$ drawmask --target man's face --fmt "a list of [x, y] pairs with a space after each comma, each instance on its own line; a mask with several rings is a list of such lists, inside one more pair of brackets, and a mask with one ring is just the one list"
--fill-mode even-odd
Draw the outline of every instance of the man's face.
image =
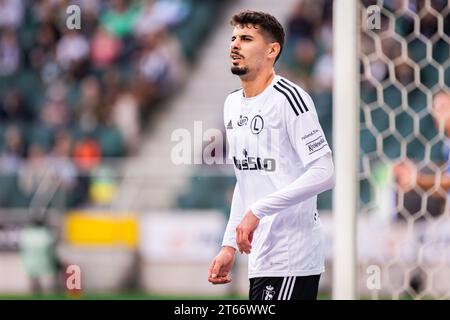
[[231, 69], [231, 73], [241, 76], [247, 76], [251, 74], [255, 74], [263, 67], [265, 63], [274, 63], [267, 57], [270, 49], [270, 43], [264, 38], [259, 29], [258, 29], [251, 25], [247, 26], [241, 26], [237, 25], [234, 29], [232, 34], [230, 47]]

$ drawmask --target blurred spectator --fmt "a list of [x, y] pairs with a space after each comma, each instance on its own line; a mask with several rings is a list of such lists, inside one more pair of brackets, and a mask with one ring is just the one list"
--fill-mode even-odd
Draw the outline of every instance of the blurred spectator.
[[395, 165], [393, 170], [399, 189], [406, 193], [411, 191], [417, 187], [424, 191], [434, 190], [433, 196], [441, 198], [445, 200], [447, 194], [450, 189], [450, 93], [442, 91], [435, 95], [433, 102], [433, 107], [432, 114], [437, 128], [445, 135], [443, 153], [445, 161], [441, 171], [433, 173], [427, 173], [419, 171], [416, 165], [410, 160], [401, 161]]
[[414, 69], [405, 62], [403, 61], [398, 63], [397, 63], [395, 67], [395, 76], [398, 81], [404, 86], [408, 85], [412, 82], [414, 82]]
[[72, 139], [69, 133], [66, 130], [62, 129], [55, 134], [55, 140], [54, 145], [48, 157], [47, 163], [48, 169], [55, 181], [55, 185], [57, 188], [50, 202], [51, 205], [64, 209], [67, 205], [72, 206], [78, 195], [74, 194], [77, 184], [77, 169], [71, 157], [72, 153]]
[[310, 39], [314, 36], [314, 19], [316, 18], [311, 10], [310, 3], [307, 3], [307, 1], [299, 1], [295, 7], [294, 6], [293, 12], [287, 24], [288, 41], [296, 42], [299, 39], [307, 38]]
[[0, 76], [9, 75], [17, 71], [19, 67], [20, 61], [20, 52], [15, 33], [11, 30], [5, 30], [0, 36]]
[[58, 288], [56, 275], [57, 271], [57, 259], [55, 251], [56, 241], [56, 236], [46, 225], [45, 220], [35, 217], [31, 224], [23, 228], [20, 233], [19, 242], [20, 255], [24, 269], [30, 280], [32, 294], [39, 295], [49, 291], [54, 291]]
[[163, 50], [162, 45], [163, 37], [163, 33], [156, 33], [152, 34], [148, 34], [141, 39], [143, 49], [138, 64], [138, 71], [143, 81], [145, 81], [149, 86], [153, 87], [156, 91], [163, 90], [165, 85], [169, 85], [170, 79], [169, 67], [170, 62], [167, 52]]
[[2, 152], [0, 154], [0, 173], [6, 175], [12, 175], [17, 173], [22, 164], [22, 161], [24, 148], [22, 135], [19, 127], [15, 126], [11, 126], [6, 129], [5, 135], [5, 145]]
[[118, 38], [117, 38], [105, 28], [100, 27], [96, 32], [91, 41], [91, 60], [94, 67], [98, 68], [102, 68], [109, 65], [115, 61], [119, 57], [122, 46], [122, 44]]
[[129, 91], [123, 91], [118, 97], [115, 103], [112, 108], [112, 122], [121, 132], [128, 150], [130, 154], [134, 154], [137, 150], [140, 140], [139, 141], [140, 132], [139, 111], [139, 107], [138, 102], [134, 95]]
[[311, 79], [312, 72], [315, 65], [316, 56], [317, 52], [314, 42], [308, 39], [306, 39], [297, 42], [295, 49], [295, 64], [291, 70], [293, 72], [293, 76], [297, 79], [298, 83], [303, 86], [305, 90], [309, 90], [312, 86]]
[[46, 153], [43, 147], [38, 144], [32, 144], [29, 148], [28, 155], [23, 166], [19, 170], [18, 175], [18, 184], [21, 191], [26, 197], [30, 198], [44, 180], [47, 173]]
[[92, 172], [100, 165], [102, 157], [101, 156], [101, 149], [99, 143], [93, 138], [88, 135], [75, 143], [73, 154], [73, 159], [77, 169], [78, 175], [78, 179], [76, 184], [76, 188], [73, 193], [69, 203], [73, 206], [82, 205], [88, 198]]
[[329, 48], [325, 54], [321, 55], [314, 67], [313, 72], [312, 70], [315, 91], [320, 92], [331, 92], [333, 85], [333, 58], [331, 48]]
[[57, 45], [56, 52], [56, 56], [57, 60], [64, 69], [69, 70], [77, 69], [79, 67], [84, 63], [87, 58], [89, 53], [89, 45], [87, 39], [83, 35], [79, 33], [75, 30], [67, 30], [64, 35], [59, 41]]
[[169, 66], [170, 62], [168, 54], [163, 48], [162, 37], [163, 37], [162, 33], [153, 33], [142, 36], [137, 40], [140, 48], [134, 60], [136, 61], [136, 79], [134, 83], [137, 86], [136, 91], [140, 103], [145, 106], [151, 105], [163, 96], [163, 92], [169, 89], [170, 85], [170, 73]]
[[98, 25], [98, 18], [102, 8], [102, 0], [76, 0], [71, 2], [71, 4], [75, 4], [79, 6], [81, 10], [82, 14], [81, 31], [86, 36], [94, 34]]
[[28, 111], [28, 109], [23, 97], [18, 89], [13, 89], [5, 94], [3, 101], [0, 101], [0, 121], [9, 122], [27, 122], [31, 121], [31, 116]]
[[53, 1], [33, 1], [32, 4], [32, 14], [34, 19], [39, 22], [44, 23], [55, 23], [55, 26], [57, 21], [56, 15], [57, 9], [57, 2]]
[[86, 137], [76, 143], [74, 150], [74, 160], [79, 169], [84, 173], [87, 173], [99, 165], [101, 158], [101, 151], [99, 143], [95, 139], [90, 137]]
[[[437, 19], [435, 15], [429, 12], [428, 12], [422, 16], [421, 17], [420, 29], [420, 33], [424, 35], [428, 39], [432, 37], [437, 31]], [[428, 10], [426, 7], [422, 10]]]
[[88, 76], [82, 80], [81, 85], [81, 97], [79, 103], [76, 107], [76, 120], [83, 132], [92, 132], [98, 124], [99, 112], [100, 112], [101, 106], [104, 102], [101, 91], [100, 84], [98, 80], [95, 76]]
[[388, 74], [388, 65], [382, 60], [383, 59], [377, 58], [370, 62], [370, 74], [372, 79], [376, 81], [381, 82], [387, 78]]
[[0, 207], [8, 206], [12, 203], [12, 199], [16, 190], [16, 175], [23, 163], [23, 156], [24, 146], [22, 134], [18, 126], [12, 125], [6, 129], [4, 136], [4, 144], [3, 149], [0, 153]]
[[325, 52], [331, 52], [333, 47], [333, 25], [331, 18], [328, 19], [323, 21], [323, 23], [319, 31], [318, 32], [318, 42], [321, 49]]
[[125, 79], [121, 75], [118, 69], [111, 66], [111, 67], [106, 69], [102, 74], [100, 81], [103, 84], [102, 89], [104, 90], [104, 94], [105, 98], [108, 102], [110, 104], [115, 101], [121, 84]]
[[381, 48], [384, 55], [390, 60], [394, 60], [399, 57], [401, 56], [402, 52], [401, 43], [397, 40], [393, 38], [393, 32], [389, 32], [389, 37], [387, 37], [381, 41]]
[[134, 29], [135, 35], [139, 36], [159, 32], [162, 28], [175, 26], [185, 19], [191, 10], [188, 2], [176, 0], [159, 0], [151, 3], [147, 3], [138, 17]]
[[49, 23], [43, 23], [39, 28], [36, 35], [36, 42], [31, 51], [29, 59], [32, 67], [38, 70], [44, 67], [46, 63], [50, 62], [55, 60], [55, 49], [57, 42], [60, 37], [60, 34], [58, 30], [53, 24]]
[[58, 179], [59, 185], [65, 191], [69, 191], [74, 187], [77, 171], [75, 166], [71, 158], [72, 150], [72, 139], [69, 133], [64, 130], [62, 130], [56, 133], [55, 142], [52, 150], [50, 154], [48, 162], [50, 169], [55, 175]]
[[100, 166], [95, 169], [92, 178], [90, 182], [89, 191], [89, 197], [92, 202], [93, 203], [98, 206], [109, 206], [113, 201], [116, 194], [118, 185], [116, 176], [114, 170], [107, 166]]
[[41, 110], [40, 119], [44, 125], [53, 128], [65, 126], [69, 123], [70, 119], [69, 109], [65, 101], [66, 94], [67, 90], [66, 86], [62, 82], [58, 82], [51, 85], [48, 90], [47, 94], [48, 98], [45, 103]]
[[101, 17], [101, 25], [117, 37], [122, 38], [129, 35], [133, 28], [140, 11], [140, 7], [132, 2], [125, 0], [111, 0], [109, 3], [109, 8]]
[[365, 55], [369, 55], [375, 52], [375, 43], [373, 39], [365, 33], [362, 33], [361, 36], [360, 47], [361, 53], [363, 53]]
[[22, 21], [23, 17], [23, 4], [22, 0], [0, 0], [0, 28], [15, 29], [19, 27]]

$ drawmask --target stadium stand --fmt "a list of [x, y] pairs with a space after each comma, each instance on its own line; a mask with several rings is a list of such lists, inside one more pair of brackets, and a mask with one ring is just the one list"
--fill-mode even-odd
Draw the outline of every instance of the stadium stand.
[[[67, 2], [58, 1], [5, 0], [0, 3], [0, 101], [0, 187], [3, 191], [0, 198], [0, 207], [27, 207], [43, 176], [53, 176], [68, 194], [62, 205], [72, 207], [89, 203], [90, 172], [110, 159], [131, 156], [136, 152], [142, 132], [152, 124], [152, 115], [169, 96], [186, 81], [183, 71], [195, 61], [197, 48], [202, 44], [223, 1], [204, 0], [160, 1], [100, 0]], [[66, 25], [68, 4], [80, 5], [82, 17], [80, 30], [70, 30]]]

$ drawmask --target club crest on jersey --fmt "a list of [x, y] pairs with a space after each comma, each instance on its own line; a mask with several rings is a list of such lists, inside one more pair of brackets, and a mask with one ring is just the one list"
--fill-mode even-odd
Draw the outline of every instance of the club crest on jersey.
[[263, 118], [259, 115], [256, 115], [251, 121], [250, 127], [253, 134], [259, 134], [262, 130], [264, 126], [264, 122]]
[[248, 117], [246, 116], [240, 115], [240, 117], [237, 123], [239, 125], [237, 126], [242, 126], [246, 125], [248, 121]]
[[275, 291], [273, 286], [270, 285], [269, 284], [263, 292], [263, 296], [262, 299], [265, 300], [273, 300], [273, 299], [275, 295]]

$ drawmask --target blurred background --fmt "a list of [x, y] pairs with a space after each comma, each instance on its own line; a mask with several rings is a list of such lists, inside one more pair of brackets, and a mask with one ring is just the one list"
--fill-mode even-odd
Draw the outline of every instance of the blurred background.
[[[310, 92], [328, 141], [332, 147], [333, 40], [333, 0], [167, 0], [76, 0], [0, 0], [0, 298], [29, 297], [157, 298], [247, 298], [248, 286], [246, 259], [240, 256], [233, 271], [233, 283], [214, 287], [207, 282], [207, 268], [220, 247], [235, 182], [232, 166], [215, 162], [223, 150], [211, 149], [214, 133], [223, 132], [223, 103], [228, 93], [240, 86], [239, 80], [229, 72], [229, 44], [232, 28], [229, 24], [230, 15], [244, 9], [263, 10], [277, 16], [287, 32], [285, 50], [275, 69]], [[358, 297], [362, 299], [450, 298], [450, 222], [446, 187], [439, 183], [447, 178], [450, 118], [446, 110], [450, 110], [449, 5], [448, 0], [404, 0], [364, 1], [360, 1], [360, 83], [353, 84], [360, 90], [360, 193], [358, 209]], [[318, 204], [325, 230], [327, 271], [321, 279], [320, 299], [329, 299], [332, 291], [333, 246], [332, 191], [319, 195]], [[369, 5], [378, 5], [380, 16], [379, 30], [369, 30], [364, 21]], [[379, 270], [380, 285], [368, 286], [369, 270]], [[404, 187], [418, 174], [428, 181]], [[181, 141], [189, 141], [187, 149], [179, 149]], [[71, 268], [78, 265], [80, 277]]]

